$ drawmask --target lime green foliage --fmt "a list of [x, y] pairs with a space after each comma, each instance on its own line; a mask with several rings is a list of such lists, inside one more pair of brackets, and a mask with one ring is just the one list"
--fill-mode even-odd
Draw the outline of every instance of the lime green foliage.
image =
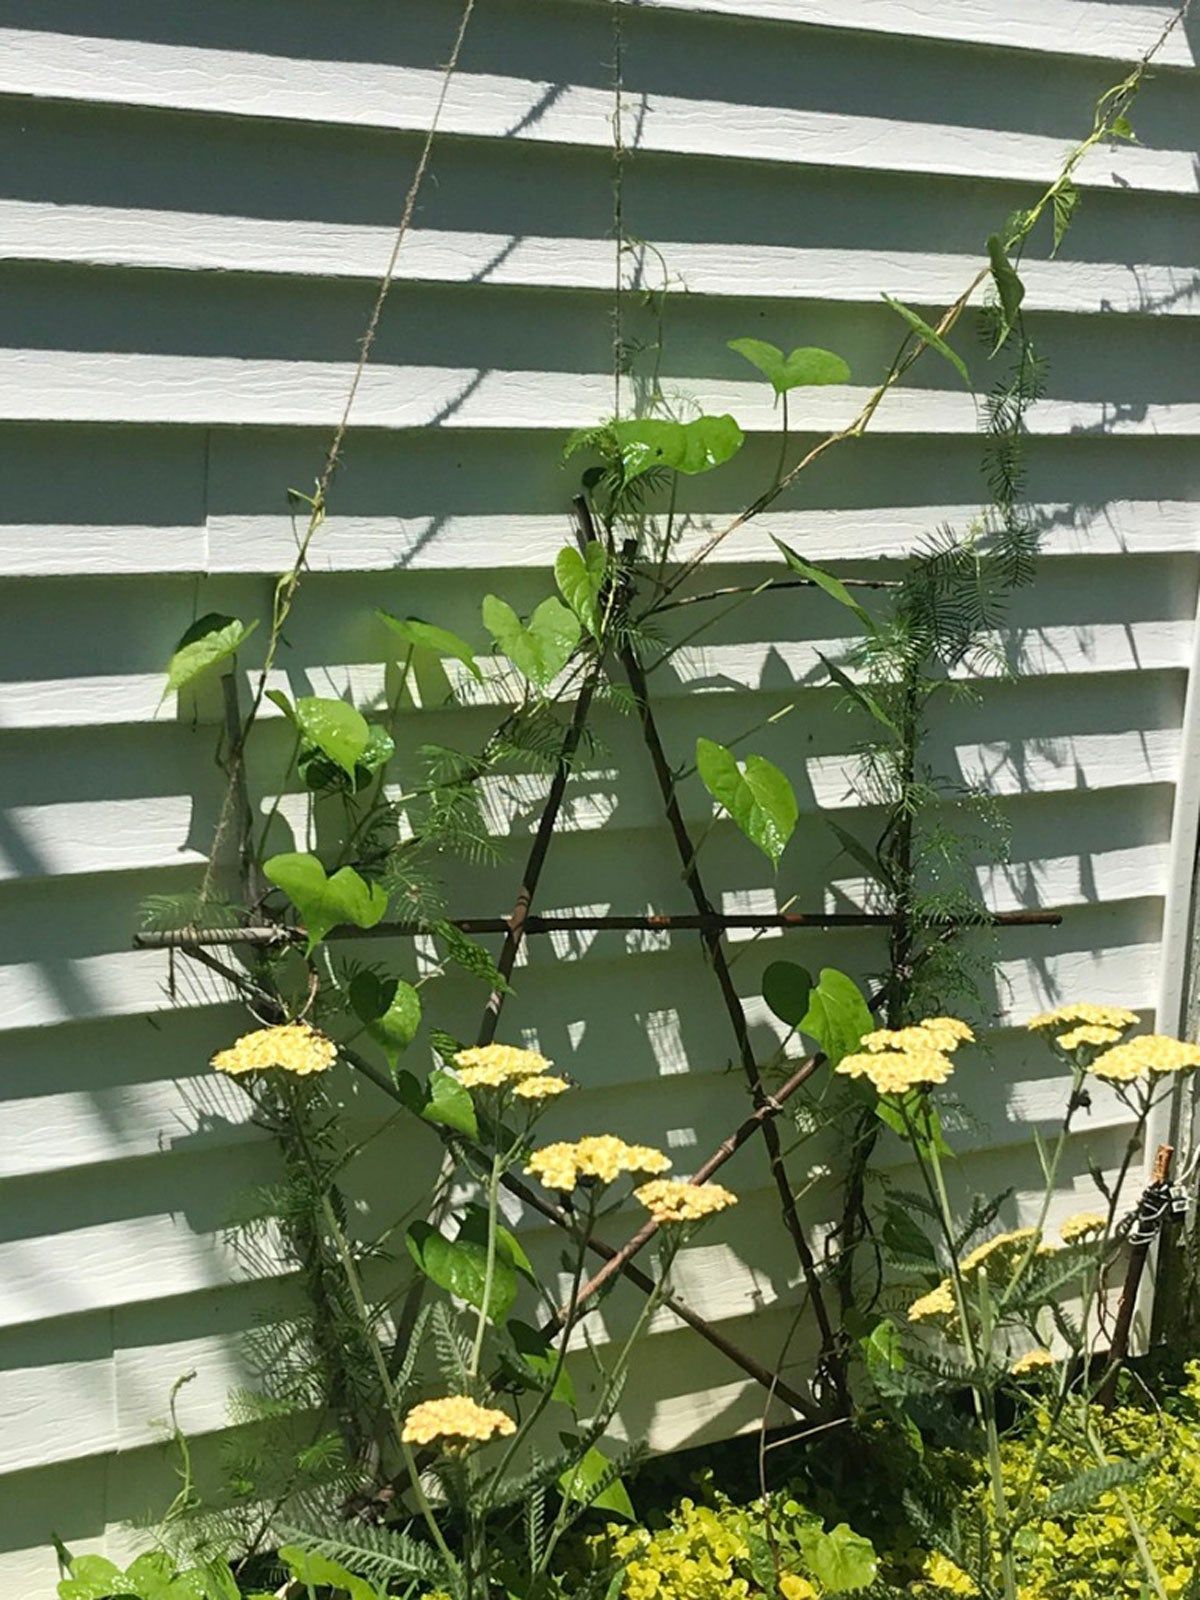
[[240, 1600], [241, 1592], [227, 1564], [223, 1562], [178, 1571], [172, 1557], [160, 1550], [141, 1554], [124, 1571], [105, 1557], [88, 1554], [70, 1558], [68, 1564], [69, 1576], [57, 1585], [58, 1600]]

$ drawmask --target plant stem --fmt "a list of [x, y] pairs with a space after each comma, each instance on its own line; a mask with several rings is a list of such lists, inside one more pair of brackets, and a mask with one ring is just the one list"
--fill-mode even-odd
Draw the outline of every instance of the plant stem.
[[487, 1208], [488, 1224], [483, 1292], [468, 1369], [469, 1375], [474, 1380], [478, 1375], [486, 1327], [489, 1319], [491, 1298], [495, 1272], [500, 1177], [502, 1170], [502, 1158], [498, 1152], [492, 1158], [487, 1189]]

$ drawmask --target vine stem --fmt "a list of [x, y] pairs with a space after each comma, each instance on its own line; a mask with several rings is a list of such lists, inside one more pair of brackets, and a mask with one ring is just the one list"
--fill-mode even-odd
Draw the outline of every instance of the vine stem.
[[497, 1249], [499, 1190], [503, 1162], [499, 1152], [492, 1157], [487, 1188], [487, 1204], [488, 1226], [483, 1290], [467, 1374], [473, 1379], [478, 1376], [494, 1281]]

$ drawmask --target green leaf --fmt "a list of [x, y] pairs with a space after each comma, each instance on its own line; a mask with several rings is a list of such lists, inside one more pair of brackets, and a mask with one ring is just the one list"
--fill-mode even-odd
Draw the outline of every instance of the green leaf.
[[305, 853], [283, 853], [265, 861], [263, 871], [268, 881], [283, 890], [298, 910], [308, 937], [307, 953], [333, 928], [348, 923], [368, 930], [381, 921], [387, 909], [388, 895], [376, 883], [368, 883], [351, 867], [343, 867], [329, 877], [320, 861], [315, 856]]
[[453, 1075], [440, 1069], [436, 1069], [429, 1075], [428, 1098], [422, 1113], [425, 1120], [447, 1127], [472, 1139], [478, 1139], [479, 1131], [474, 1105], [469, 1092]]
[[374, 971], [364, 970], [355, 975], [349, 986], [349, 999], [352, 1010], [366, 1026], [368, 1034], [382, 1047], [390, 1065], [394, 1070], [401, 1054], [409, 1047], [419, 1028], [422, 1014], [419, 992], [412, 985], [400, 979], [381, 979]]
[[302, 697], [296, 701], [292, 717], [304, 740], [318, 749], [352, 778], [357, 764], [367, 750], [370, 737], [370, 727], [365, 718], [355, 707], [340, 699], [320, 697]]
[[823, 818], [838, 840], [844, 852], [878, 882], [885, 884], [889, 881], [886, 872], [876, 857], [865, 845], [846, 829], [827, 816]]
[[1054, 192], [1052, 207], [1053, 217], [1053, 241], [1051, 257], [1056, 255], [1073, 221], [1081, 197], [1078, 189], [1071, 180], [1067, 178]]
[[376, 614], [408, 647], [425, 649], [439, 656], [457, 659], [466, 667], [477, 681], [483, 680], [471, 646], [458, 635], [448, 630], [413, 617], [400, 619], [381, 609], [377, 609]]
[[878, 1561], [871, 1541], [857, 1534], [845, 1523], [840, 1523], [827, 1533], [813, 1526], [802, 1526], [798, 1531], [799, 1541], [810, 1570], [827, 1591], [839, 1593], [865, 1589], [874, 1583], [878, 1570]]
[[61, 1600], [110, 1600], [135, 1594], [120, 1569], [112, 1562], [98, 1555], [79, 1555], [70, 1562], [70, 1578], [59, 1582], [57, 1592]]
[[[507, 1330], [520, 1363], [541, 1380], [543, 1387], [550, 1382], [558, 1365], [558, 1353], [552, 1341], [541, 1330], [514, 1318], [507, 1323]], [[554, 1384], [550, 1398], [572, 1407], [576, 1402], [576, 1392], [570, 1373], [564, 1364]]]
[[[536, 1288], [540, 1287], [540, 1281], [527, 1254], [515, 1235], [500, 1223], [497, 1228], [497, 1250], [512, 1267], [532, 1285]], [[472, 1203], [466, 1209], [457, 1235], [458, 1239], [486, 1246], [488, 1227], [488, 1214], [485, 1207]]]
[[[483, 1309], [487, 1251], [482, 1243], [461, 1239], [449, 1240], [427, 1222], [420, 1221], [409, 1225], [406, 1240], [410, 1254], [417, 1265], [434, 1284], [479, 1309]], [[494, 1323], [503, 1322], [515, 1299], [518, 1287], [516, 1270], [498, 1249], [493, 1264], [491, 1291], [486, 1309], [488, 1318]]]
[[901, 316], [921, 339], [953, 365], [967, 386], [971, 388], [971, 378], [967, 367], [961, 356], [916, 312], [891, 296], [883, 294], [884, 301]]
[[233, 655], [258, 625], [257, 619], [246, 626], [239, 619], [215, 613], [210, 613], [201, 617], [188, 628], [179, 640], [167, 668], [167, 680], [163, 695], [180, 689]]
[[1139, 1460], [1117, 1460], [1081, 1472], [1067, 1483], [1052, 1492], [1045, 1503], [1043, 1515], [1053, 1517], [1068, 1512], [1083, 1511], [1100, 1496], [1117, 1488], [1135, 1484], [1153, 1468], [1156, 1458], [1150, 1457]]
[[736, 454], [744, 442], [742, 430], [729, 414], [717, 416], [701, 416], [686, 423], [657, 419], [630, 420], [614, 423], [612, 429], [627, 482], [655, 468], [666, 468], [694, 476], [719, 466]]
[[936, 1247], [900, 1203], [891, 1201], [887, 1204], [882, 1234], [883, 1242], [897, 1254], [931, 1266], [937, 1266]]
[[897, 1325], [885, 1318], [878, 1322], [868, 1335], [859, 1341], [869, 1368], [894, 1372], [904, 1370], [906, 1362]]
[[727, 747], [702, 737], [697, 740], [696, 759], [698, 772], [708, 792], [729, 814], [746, 837], [766, 854], [773, 864], [777, 864], [794, 830], [798, 815], [798, 807], [792, 785], [780, 770], [763, 757], [752, 754], [741, 768]]
[[[607, 1511], [631, 1521], [635, 1519], [634, 1507], [622, 1481], [618, 1477], [601, 1492], [593, 1497], [591, 1490], [612, 1471], [612, 1464], [598, 1447], [591, 1446], [576, 1465], [564, 1472], [559, 1480], [559, 1486], [568, 1499], [583, 1503], [593, 1508]], [[572, 1435], [560, 1434], [561, 1441], [568, 1446], [576, 1442]]]
[[852, 612], [866, 631], [873, 634], [877, 631], [873, 619], [837, 577], [803, 558], [776, 537], [775, 542], [790, 569], [813, 583], [840, 604]]
[[1003, 346], [1016, 322], [1025, 293], [1025, 287], [1009, 259], [1000, 236], [993, 234], [986, 240], [993, 281], [997, 291], [1002, 313], [1002, 326], [993, 349], [993, 355]]
[[1131, 122], [1126, 116], [1122, 115], [1114, 118], [1109, 127], [1110, 133], [1115, 137], [1131, 141], [1136, 141], [1137, 135]]
[[728, 347], [748, 360], [769, 380], [778, 396], [796, 387], [850, 383], [851, 373], [848, 364], [834, 353], [820, 347], [797, 347], [785, 358], [782, 350], [770, 343], [752, 338], [740, 338], [729, 342]]
[[800, 1024], [801, 1030], [816, 1041], [833, 1067], [844, 1057], [856, 1051], [864, 1035], [874, 1029], [875, 1023], [865, 999], [855, 982], [837, 969], [821, 969], [817, 985], [812, 992], [809, 1007]]
[[365, 1579], [352, 1573], [342, 1565], [324, 1556], [304, 1550], [297, 1546], [287, 1545], [279, 1547], [278, 1557], [286, 1564], [294, 1579], [307, 1586], [310, 1593], [319, 1586], [345, 1592], [351, 1600], [378, 1600], [379, 1591]]
[[832, 679], [848, 696], [874, 719], [887, 728], [899, 738], [900, 730], [895, 722], [878, 701], [870, 692], [853, 682], [843, 670], [818, 651], [816, 653]]
[[790, 1027], [795, 1028], [800, 1026], [808, 1012], [813, 984], [812, 976], [804, 967], [789, 961], [775, 961], [765, 969], [762, 979], [762, 993], [764, 1001], [773, 1014]]
[[556, 583], [563, 598], [580, 622], [594, 637], [599, 638], [601, 619], [599, 601], [606, 570], [606, 559], [603, 545], [598, 541], [588, 541], [582, 553], [574, 546], [565, 546], [559, 553], [555, 562]]
[[507, 602], [489, 593], [482, 603], [483, 622], [497, 644], [527, 680], [543, 691], [566, 665], [581, 636], [580, 623], [576, 615], [553, 596], [541, 601], [526, 625]]
[[314, 746], [303, 746], [296, 765], [299, 774], [308, 788], [317, 793], [333, 790], [344, 792], [357, 792], [370, 784], [377, 772], [390, 761], [395, 752], [395, 744], [390, 734], [379, 724], [370, 724], [367, 743], [355, 765], [351, 778], [339, 764], [332, 761], [320, 750]]

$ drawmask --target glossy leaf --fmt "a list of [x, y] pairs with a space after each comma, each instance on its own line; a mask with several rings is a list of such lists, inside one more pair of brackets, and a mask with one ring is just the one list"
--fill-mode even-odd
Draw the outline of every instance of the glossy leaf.
[[430, 1075], [428, 1098], [422, 1112], [424, 1119], [477, 1139], [479, 1132], [474, 1105], [469, 1092], [452, 1074], [436, 1068]]
[[805, 1559], [812, 1573], [827, 1592], [836, 1594], [869, 1588], [875, 1581], [878, 1571], [878, 1561], [871, 1541], [856, 1533], [845, 1523], [840, 1523], [827, 1533], [813, 1526], [801, 1526], [798, 1535]]
[[236, 618], [210, 612], [194, 622], [181, 637], [168, 665], [166, 686], [164, 694], [179, 690], [232, 656], [257, 627], [257, 619], [247, 626]]
[[994, 354], [1003, 346], [1017, 320], [1025, 293], [1025, 287], [1009, 259], [999, 235], [990, 235], [987, 242], [992, 277], [998, 296], [1002, 313], [1002, 325], [992, 352]]
[[294, 703], [293, 718], [304, 740], [318, 749], [352, 778], [356, 764], [367, 750], [370, 739], [370, 727], [365, 718], [356, 708], [341, 699], [322, 697], [301, 697]]
[[[560, 1488], [569, 1499], [587, 1504], [593, 1508], [608, 1511], [632, 1521], [635, 1517], [633, 1505], [622, 1481], [618, 1478], [593, 1498], [590, 1491], [611, 1471], [612, 1464], [598, 1447], [592, 1445], [575, 1466], [567, 1470], [559, 1479]], [[571, 1435], [562, 1434], [560, 1438], [567, 1447], [576, 1442]]]
[[379, 1600], [379, 1591], [365, 1579], [352, 1573], [339, 1563], [319, 1554], [306, 1551], [297, 1546], [286, 1545], [280, 1547], [277, 1553], [296, 1581], [306, 1586], [310, 1594], [318, 1588], [327, 1588], [345, 1593], [352, 1600]]
[[[408, 1250], [417, 1266], [436, 1285], [479, 1309], [484, 1309], [487, 1259], [486, 1247], [481, 1243], [461, 1239], [449, 1240], [426, 1221], [410, 1224], [406, 1236]], [[486, 1309], [488, 1319], [497, 1324], [504, 1320], [516, 1297], [518, 1284], [516, 1271], [499, 1250], [494, 1257], [491, 1286]]]
[[863, 1036], [874, 1029], [875, 1023], [865, 999], [855, 982], [837, 969], [821, 969], [817, 984], [812, 993], [808, 1010], [800, 1025], [802, 1031], [815, 1040], [832, 1065], [836, 1066], [842, 1057], [857, 1050]]
[[497, 644], [523, 676], [540, 690], [545, 690], [567, 663], [581, 636], [581, 625], [575, 614], [553, 596], [542, 601], [525, 624], [508, 603], [493, 595], [487, 595], [482, 604], [483, 621]]
[[[549, 1383], [558, 1366], [558, 1353], [554, 1344], [541, 1330], [514, 1318], [507, 1323], [507, 1330], [520, 1364], [540, 1380], [543, 1387]], [[575, 1387], [568, 1368], [564, 1364], [558, 1373], [550, 1398], [573, 1407], [577, 1399]]]
[[765, 970], [762, 979], [762, 993], [764, 1001], [774, 1015], [790, 1027], [799, 1027], [808, 1013], [813, 985], [811, 974], [804, 967], [789, 961], [772, 962]]
[[333, 928], [343, 924], [369, 929], [381, 921], [387, 909], [388, 896], [378, 884], [366, 882], [352, 867], [343, 867], [329, 877], [317, 857], [306, 853], [283, 853], [265, 861], [263, 871], [269, 882], [282, 889], [296, 907], [308, 937], [308, 953]]
[[395, 743], [390, 734], [378, 724], [370, 724], [367, 743], [355, 764], [352, 777], [315, 746], [303, 746], [297, 762], [297, 770], [306, 787], [315, 792], [341, 791], [357, 792], [371, 784], [380, 769], [390, 761], [395, 752]]
[[628, 482], [657, 466], [693, 475], [711, 470], [732, 458], [742, 447], [744, 435], [736, 421], [728, 413], [717, 416], [704, 415], [685, 423], [659, 419], [630, 420], [613, 424], [613, 435], [616, 441], [625, 477]]
[[853, 613], [867, 632], [875, 633], [875, 625], [869, 614], [838, 577], [806, 560], [776, 537], [775, 542], [790, 569], [813, 583], [838, 603]]
[[[501, 1223], [497, 1225], [497, 1250], [514, 1270], [535, 1287], [539, 1287], [539, 1280], [528, 1256], [515, 1234]], [[486, 1246], [488, 1227], [488, 1213], [482, 1205], [472, 1204], [466, 1208], [459, 1228], [458, 1239]]]
[[569, 545], [560, 550], [555, 562], [555, 579], [562, 597], [583, 626], [595, 637], [599, 638], [601, 621], [600, 598], [606, 572], [606, 559], [603, 544], [593, 539], [587, 543], [583, 551]]
[[393, 1069], [404, 1051], [410, 1045], [420, 1026], [422, 1012], [419, 991], [404, 980], [381, 978], [373, 971], [363, 970], [355, 975], [349, 986], [349, 997], [352, 1010], [365, 1025], [369, 1036], [380, 1045]]
[[849, 365], [833, 352], [819, 347], [798, 347], [785, 357], [782, 350], [770, 343], [753, 338], [740, 338], [729, 342], [729, 348], [742, 356], [758, 369], [771, 383], [777, 395], [782, 395], [795, 387], [840, 384], [847, 384], [852, 380]]
[[910, 308], [892, 297], [884, 294], [883, 298], [888, 305], [901, 316], [915, 333], [954, 366], [968, 388], [972, 387], [970, 373], [963, 359], [934, 328]]
[[702, 737], [697, 740], [696, 759], [698, 772], [709, 793], [729, 814], [747, 838], [777, 864], [794, 830], [799, 814], [792, 785], [780, 770], [763, 757], [752, 754], [741, 768], [727, 747]]
[[376, 614], [384, 624], [410, 648], [425, 649], [439, 656], [457, 659], [468, 669], [477, 681], [482, 681], [482, 676], [470, 645], [458, 635], [449, 630], [413, 617], [401, 619], [381, 609], [377, 609]]

